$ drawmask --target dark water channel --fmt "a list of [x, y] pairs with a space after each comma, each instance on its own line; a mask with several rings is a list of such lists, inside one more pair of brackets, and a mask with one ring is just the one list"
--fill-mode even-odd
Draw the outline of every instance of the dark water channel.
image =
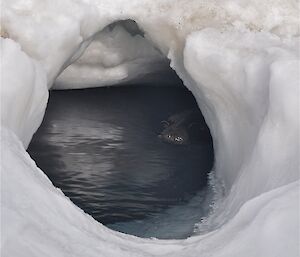
[[[171, 238], [179, 238], [188, 236], [192, 232], [193, 224], [205, 214], [199, 205], [207, 184], [207, 175], [213, 164], [213, 148], [211, 139], [207, 140], [192, 142], [185, 146], [174, 145], [162, 142], [157, 135], [162, 128], [160, 122], [173, 114], [197, 106], [192, 94], [182, 87], [162, 87], [124, 86], [118, 87], [78, 90], [58, 91], [52, 91], [44, 120], [38, 131], [34, 136], [28, 150], [30, 154], [37, 164], [48, 176], [56, 187], [60, 188], [74, 203], [97, 220], [106, 225], [120, 231], [146, 237]], [[172, 230], [172, 226], [184, 226]], [[191, 224], [185, 225], [189, 219]]]

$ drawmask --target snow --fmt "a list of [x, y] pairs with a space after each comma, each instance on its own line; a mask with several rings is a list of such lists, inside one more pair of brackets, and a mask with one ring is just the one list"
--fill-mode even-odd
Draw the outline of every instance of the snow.
[[142, 35], [137, 34], [133, 36], [120, 25], [117, 25], [111, 29], [107, 28], [96, 35], [91, 43], [84, 52], [82, 56], [75, 62], [66, 68], [60, 76], [56, 80], [54, 88], [57, 89], [82, 87], [83, 83], [87, 87], [95, 87], [111, 85], [127, 81], [139, 76], [156, 71], [156, 70], [163, 69], [166, 62], [160, 52], [153, 47]]
[[[299, 126], [299, 6], [297, 1], [269, 0], [260, 1], [256, 0], [171, 1], [145, 0], [134, 1], [76, 0], [7, 0], [2, 2], [1, 25], [1, 40], [1, 253], [5, 256], [144, 256], [299, 256]], [[98, 223], [77, 207], [56, 188], [36, 165], [25, 150], [33, 134], [41, 122], [47, 102], [48, 87], [69, 88], [81, 86], [76, 81], [93, 86], [112, 85], [158, 69], [165, 64], [165, 56], [170, 60], [170, 64], [195, 96], [209, 126], [213, 137], [216, 160], [214, 170], [215, 177], [224, 183], [224, 196], [215, 201], [213, 213], [201, 223], [197, 224], [199, 234], [185, 240], [169, 240], [143, 239], [115, 232]], [[116, 21], [128, 19], [136, 21], [145, 38], [138, 34], [133, 35], [123, 24], [117, 24], [113, 29], [106, 27]]]
[[[29, 145], [32, 135], [32, 131], [36, 131], [40, 124], [44, 114], [48, 98], [48, 94], [46, 84], [46, 74], [43, 68], [34, 60], [28, 57], [25, 53], [21, 51], [20, 46], [15, 43], [10, 39], [1, 39], [1, 125], [11, 129], [17, 136], [23, 140], [25, 146]], [[4, 85], [9, 85], [9, 87], [5, 87]]]

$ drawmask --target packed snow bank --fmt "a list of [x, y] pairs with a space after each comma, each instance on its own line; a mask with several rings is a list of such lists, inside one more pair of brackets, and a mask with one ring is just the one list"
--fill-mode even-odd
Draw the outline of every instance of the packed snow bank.
[[[215, 144], [216, 170], [223, 172], [218, 174], [224, 181], [226, 188], [231, 190], [226, 200], [221, 206], [228, 210], [226, 206], [230, 205], [231, 215], [246, 201], [264, 192], [299, 179], [299, 146], [293, 142], [299, 138], [299, 123], [298, 119], [299, 109], [299, 56], [298, 41], [292, 40], [283, 40], [269, 33], [256, 33], [231, 31], [222, 33], [213, 29], [207, 29], [193, 34], [188, 38], [185, 53], [185, 66], [193, 78], [200, 83], [195, 89], [204, 104], [203, 112], [206, 117], [216, 116], [207, 120], [214, 138], [221, 141]], [[229, 217], [220, 211], [222, 218]]]
[[[1, 39], [1, 125], [11, 129], [23, 142], [26, 148], [32, 138], [32, 131], [37, 130], [42, 120], [45, 110], [48, 97], [46, 74], [44, 70], [37, 62], [30, 58], [23, 52], [21, 51], [20, 46], [10, 39]], [[7, 87], [4, 85], [10, 85]]]
[[55, 89], [72, 88], [82, 88], [84, 84], [87, 87], [92, 87], [107, 86], [131, 80], [142, 75], [164, 69], [167, 63], [163, 56], [141, 34], [132, 35], [122, 26], [122, 22], [111, 28], [108, 27], [96, 35], [91, 43], [80, 58], [65, 69], [61, 75], [57, 78], [54, 87]]
[[[250, 1], [236, 0], [202, 2], [198, 1], [129, 1], [96, 1], [10, 0], [3, 3], [1, 32], [12, 39], [1, 39], [2, 66], [1, 91], [2, 148], [1, 163], [2, 226], [1, 251], [6, 256], [189, 256], [272, 256], [274, 252], [279, 256], [297, 256], [299, 252], [299, 217], [299, 91], [299, 9], [296, 1]], [[145, 45], [119, 28], [117, 33], [101, 31], [110, 24], [123, 19], [133, 19], [142, 28], [149, 43], [170, 59], [171, 65], [187, 86], [194, 94], [212, 132], [216, 157], [215, 174], [225, 185], [225, 196], [214, 204], [214, 213], [196, 227], [202, 234], [188, 239], [175, 241], [143, 240], [106, 229], [76, 207], [56, 189], [35, 165], [24, 149], [41, 120], [47, 100], [46, 78], [49, 89], [62, 71], [77, 60], [71, 70], [82, 61], [93, 62], [89, 54], [100, 41], [92, 41], [101, 35], [104, 43], [110, 38], [127, 38], [129, 45], [117, 53], [117, 61], [98, 51], [97, 68], [108, 62], [109, 70], [129, 62], [131, 41], [137, 49], [144, 49]], [[94, 71], [91, 80], [112, 84], [119, 79], [113, 76], [99, 77]], [[94, 67], [73, 72], [78, 74], [78, 79], [87, 77]], [[153, 60], [154, 47], [142, 52], [145, 60]], [[109, 54], [119, 43], [114, 43], [106, 46]], [[139, 65], [134, 65], [130, 74], [140, 71]], [[91, 42], [91, 48], [84, 52]], [[136, 60], [139, 54], [131, 59]]]

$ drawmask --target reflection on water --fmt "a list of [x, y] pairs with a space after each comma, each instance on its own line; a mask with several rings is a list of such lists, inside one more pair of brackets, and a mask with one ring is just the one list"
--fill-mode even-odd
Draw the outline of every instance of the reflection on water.
[[[213, 150], [211, 141], [183, 146], [179, 146], [163, 143], [157, 136], [161, 126], [160, 121], [165, 119], [170, 115], [195, 106], [196, 104], [191, 94], [183, 88], [133, 87], [121, 87], [63, 91], [55, 91], [51, 92], [48, 108], [42, 125], [34, 137], [29, 147], [28, 151], [38, 165], [49, 177], [55, 185], [60, 188], [73, 202], [100, 222], [121, 231], [143, 236], [142, 230], [135, 225], [144, 220], [154, 220], [159, 225], [157, 219], [160, 215], [180, 206], [190, 203], [192, 198], [204, 190], [207, 180], [207, 172], [211, 169], [213, 160]], [[153, 231], [143, 235], [160, 237]]]

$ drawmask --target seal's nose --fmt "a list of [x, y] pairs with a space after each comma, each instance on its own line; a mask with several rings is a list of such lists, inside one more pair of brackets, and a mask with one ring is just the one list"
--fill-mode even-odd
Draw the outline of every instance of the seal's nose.
[[160, 134], [157, 136], [160, 138], [162, 138], [162, 135]]

